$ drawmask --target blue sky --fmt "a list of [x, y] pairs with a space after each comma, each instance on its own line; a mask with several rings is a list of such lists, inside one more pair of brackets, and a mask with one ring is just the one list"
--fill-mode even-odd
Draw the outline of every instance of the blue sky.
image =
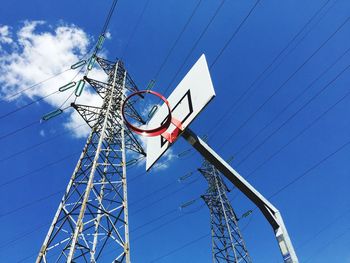
[[[344, 0], [274, 1], [261, 1], [238, 33], [218, 58], [219, 54], [255, 1], [226, 1], [209, 27], [194, 49], [189, 53], [222, 1], [202, 1], [191, 22], [173, 50], [156, 80], [155, 89], [168, 95], [202, 53], [206, 54], [210, 69], [217, 96], [190, 127], [200, 135], [209, 135], [209, 144], [225, 158], [235, 157], [231, 164], [274, 204], [281, 212], [301, 262], [350, 262], [348, 245], [350, 241], [349, 146], [350, 123], [347, 118], [349, 99], [349, 72], [346, 68], [350, 57], [349, 46], [350, 21], [348, 21], [350, 3]], [[1, 212], [0, 262], [33, 262], [52, 219], [86, 138], [86, 130], [74, 129], [80, 122], [70, 111], [48, 123], [36, 124], [15, 134], [2, 136], [40, 119], [42, 115], [60, 105], [66, 95], [55, 95], [1, 119], [0, 134], [0, 163], [2, 171], [0, 182]], [[56, 89], [72, 77], [69, 73], [10, 100], [6, 97], [70, 66], [95, 42], [102, 27], [110, 1], [3, 1], [0, 13], [1, 116]], [[144, 167], [136, 167], [128, 172], [129, 180], [130, 218], [132, 262], [176, 262], [211, 262], [211, 244], [209, 235], [209, 212], [198, 197], [206, 191], [206, 183], [197, 172], [184, 182], [178, 182], [178, 178], [201, 166], [201, 157], [193, 151], [182, 157], [176, 156], [191, 147], [181, 138], [172, 148], [172, 157], [166, 169], [144, 174]], [[130, 73], [141, 90], [155, 76], [198, 1], [150, 0], [130, 1], [120, 0], [109, 28], [111, 37], [105, 42], [103, 54], [111, 60], [121, 56]], [[257, 209], [253, 214], [239, 222], [249, 251], [254, 262], [282, 262], [272, 230]], [[255, 206], [234, 189], [229, 195], [236, 212], [239, 216]], [[181, 204], [194, 199], [196, 203], [180, 211]], [[95, 97], [88, 92], [84, 100], [95, 103]], [[33, 173], [33, 171], [61, 159], [58, 163]], [[153, 224], [138, 227], [158, 217]], [[318, 15], [304, 27], [319, 9]], [[144, 15], [140, 18], [140, 14], [147, 3]], [[95, 76], [103, 76], [97, 70]], [[282, 50], [282, 55], [273, 61]], [[133, 31], [139, 19], [139, 26]]]

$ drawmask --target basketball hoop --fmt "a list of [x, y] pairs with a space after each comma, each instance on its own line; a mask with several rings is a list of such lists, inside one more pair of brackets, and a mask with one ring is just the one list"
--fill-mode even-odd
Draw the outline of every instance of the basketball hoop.
[[[150, 90], [142, 90], [133, 93], [128, 96], [124, 101], [122, 107], [122, 115], [125, 123], [131, 130], [137, 134], [148, 137], [153, 137], [161, 135], [164, 138], [171, 143], [176, 139], [182, 130], [182, 126], [181, 122], [172, 117], [170, 105], [168, 101], [164, 96], [157, 92]], [[144, 129], [136, 126], [132, 124], [127, 120], [125, 110], [128, 102], [132, 97], [136, 96], [147, 93], [154, 95], [161, 99], [167, 107], [168, 112], [167, 116], [163, 122], [159, 127], [152, 129]], [[171, 133], [167, 132], [169, 127], [171, 123], [177, 128]]]

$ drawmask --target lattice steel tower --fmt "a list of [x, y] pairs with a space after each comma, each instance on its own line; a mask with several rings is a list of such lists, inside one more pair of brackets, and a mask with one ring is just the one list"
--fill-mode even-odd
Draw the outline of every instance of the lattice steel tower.
[[237, 217], [227, 197], [226, 193], [228, 189], [221, 177], [219, 171], [212, 165], [209, 162], [205, 161], [202, 167], [198, 169], [208, 182], [208, 189], [205, 195], [202, 196], [210, 211], [211, 223], [212, 249], [213, 263], [233, 263], [244, 262], [248, 263], [252, 262], [250, 258], [238, 226]]
[[[98, 63], [108, 76], [107, 83], [84, 77], [83, 82], [87, 82], [103, 99], [103, 103], [101, 107], [73, 104], [72, 105], [79, 113], [91, 128], [91, 132], [62, 199], [37, 258], [36, 262], [98, 262], [104, 252], [112, 249], [114, 262], [130, 262], [128, 214], [126, 167], [132, 160], [127, 162], [126, 157], [127, 152], [134, 152], [129, 155], [138, 158], [145, 154], [140, 144], [129, 130], [123, 124], [121, 113], [121, 106], [126, 90], [133, 91], [138, 89], [126, 71], [121, 61], [113, 62], [96, 57]], [[141, 121], [141, 118], [130, 103], [127, 114]]]

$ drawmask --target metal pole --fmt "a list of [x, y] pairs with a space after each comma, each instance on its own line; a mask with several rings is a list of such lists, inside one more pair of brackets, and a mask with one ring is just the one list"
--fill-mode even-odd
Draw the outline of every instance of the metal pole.
[[[128, 208], [127, 187], [127, 183], [126, 162], [125, 141], [125, 125], [123, 121], [121, 124], [121, 130], [122, 150], [121, 148], [122, 154], [122, 175], [123, 193], [124, 203], [123, 201], [124, 211], [124, 217], [125, 225], [124, 223], [125, 233], [125, 239], [124, 250], [126, 257], [126, 263], [130, 263], [130, 248], [129, 235], [128, 214]], [[127, 73], [125, 69], [124, 75], [124, 79], [122, 91], [122, 96], [124, 99], [126, 90], [125, 88], [126, 76]], [[120, 106], [120, 119], [122, 119], [122, 103]]]
[[208, 145], [192, 131], [188, 127], [182, 134], [183, 137], [206, 159], [213, 165], [224, 175], [244, 194], [259, 208], [274, 230], [276, 239], [278, 243], [283, 259], [285, 263], [297, 263], [299, 262], [285, 225], [279, 211], [261, 194], [251, 185], [236, 171], [224, 160]]
[[67, 262], [71, 262], [73, 257], [77, 241], [79, 235], [82, 231], [84, 226], [83, 224], [83, 220], [86, 208], [86, 205], [90, 195], [90, 192], [93, 186], [93, 182], [96, 169], [98, 165], [98, 161], [104, 139], [105, 139], [105, 135], [108, 123], [108, 118], [111, 111], [113, 101], [116, 82], [117, 70], [116, 66], [114, 73], [113, 80], [113, 84], [106, 112], [105, 117], [102, 128], [94, 159], [88, 182], [82, 203], [78, 219], [76, 224], [77, 226], [74, 232], [71, 245], [67, 259]]

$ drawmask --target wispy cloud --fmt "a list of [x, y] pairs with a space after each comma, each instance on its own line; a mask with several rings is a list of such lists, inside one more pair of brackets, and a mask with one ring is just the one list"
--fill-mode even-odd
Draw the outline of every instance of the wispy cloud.
[[13, 41], [11, 37], [10, 29], [9, 26], [5, 25], [4, 26], [0, 26], [0, 43], [7, 44], [11, 44]]
[[[68, 71], [63, 74], [32, 89], [29, 89], [17, 96], [10, 97], [11, 95], [67, 69], [85, 55], [91, 45], [92, 39], [85, 31], [75, 25], [62, 25], [52, 26], [43, 21], [25, 21], [19, 29], [14, 31], [7, 25], [0, 26], [0, 95], [3, 99], [12, 100], [35, 99], [46, 95], [58, 90], [59, 87], [71, 81], [78, 72]], [[64, 126], [72, 130], [74, 136], [83, 137], [89, 132], [89, 128], [82, 128], [78, 130], [72, 128], [82, 124], [83, 120], [73, 110], [66, 113], [69, 115]], [[93, 105], [100, 105], [102, 102], [99, 96], [87, 88], [77, 102], [78, 103]], [[60, 106], [64, 100], [68, 97], [69, 91], [45, 98], [45, 102], [51, 105], [54, 109]], [[92, 70], [90, 77], [101, 80], [105, 80], [105, 75], [102, 70]]]

